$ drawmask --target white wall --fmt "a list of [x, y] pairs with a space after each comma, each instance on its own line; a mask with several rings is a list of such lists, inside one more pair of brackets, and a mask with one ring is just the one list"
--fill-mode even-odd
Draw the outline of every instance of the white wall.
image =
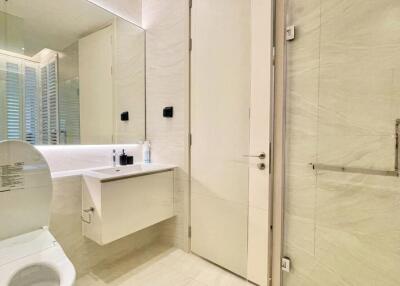
[[106, 9], [130, 21], [135, 23], [141, 27], [142, 21], [142, 0], [89, 0], [89, 1]]

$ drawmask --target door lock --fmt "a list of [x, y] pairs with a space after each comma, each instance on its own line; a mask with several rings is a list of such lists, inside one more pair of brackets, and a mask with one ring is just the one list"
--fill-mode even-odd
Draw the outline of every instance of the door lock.
[[266, 165], [263, 163], [258, 163], [257, 166], [259, 170], [265, 170], [266, 169]]

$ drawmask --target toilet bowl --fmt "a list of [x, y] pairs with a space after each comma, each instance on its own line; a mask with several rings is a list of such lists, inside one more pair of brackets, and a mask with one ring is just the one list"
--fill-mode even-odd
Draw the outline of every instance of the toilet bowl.
[[72, 264], [67, 257], [61, 247], [47, 229], [43, 229], [35, 231], [5, 240], [0, 241], [0, 285], [15, 286], [72, 286], [75, 280], [75, 270]]
[[76, 274], [74, 267], [56, 240], [47, 228], [49, 217], [52, 192], [52, 182], [48, 165], [40, 153], [33, 147], [25, 142], [17, 141], [2, 141], [0, 145], [0, 286], [73, 286]]

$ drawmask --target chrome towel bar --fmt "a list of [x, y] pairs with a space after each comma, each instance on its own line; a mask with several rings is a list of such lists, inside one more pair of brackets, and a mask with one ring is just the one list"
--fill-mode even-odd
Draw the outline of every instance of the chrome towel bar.
[[314, 163], [310, 163], [310, 164], [314, 170], [323, 170], [335, 172], [341, 172], [350, 173], [363, 174], [372, 175], [385, 176], [398, 177], [400, 176], [399, 165], [399, 158], [400, 136], [400, 119], [396, 119], [395, 126], [395, 149], [394, 170], [389, 171], [385, 170], [378, 170], [356, 167], [349, 167], [330, 165], [326, 164]]
[[351, 167], [337, 166], [324, 164], [312, 163], [310, 164], [314, 170], [322, 170], [336, 172], [353, 173], [358, 174], [375, 175], [384, 176], [399, 177], [399, 171], [393, 170], [395, 171], [378, 170], [362, 168], [355, 167]]

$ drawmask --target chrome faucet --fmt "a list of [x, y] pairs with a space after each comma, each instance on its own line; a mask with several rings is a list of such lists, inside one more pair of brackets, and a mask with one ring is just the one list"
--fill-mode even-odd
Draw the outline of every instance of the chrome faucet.
[[116, 149], [113, 149], [113, 167], [116, 167]]

